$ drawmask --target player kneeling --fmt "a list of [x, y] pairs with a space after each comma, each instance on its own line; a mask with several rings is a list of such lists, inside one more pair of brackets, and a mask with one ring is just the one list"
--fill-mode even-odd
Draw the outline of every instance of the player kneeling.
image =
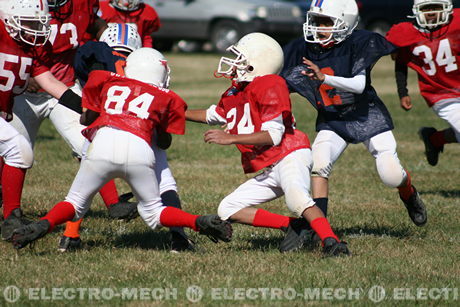
[[[205, 110], [187, 110], [185, 119], [215, 125], [226, 125], [226, 130], [210, 130], [205, 133], [205, 142], [223, 145], [235, 144], [241, 152], [244, 173], [252, 173], [264, 169], [263, 173], [245, 182], [219, 204], [218, 213], [222, 219], [259, 227], [287, 229], [287, 234], [279, 248], [283, 252], [299, 249], [303, 244], [312, 227], [323, 242], [325, 255], [335, 256], [349, 253], [347, 246], [337, 238], [323, 214], [310, 196], [310, 175], [312, 160], [308, 136], [296, 129], [291, 109], [291, 103], [286, 82], [278, 75], [283, 65], [283, 51], [275, 40], [263, 33], [252, 33], [241, 38], [239, 42], [227, 49], [235, 54], [235, 59], [223, 57], [220, 61], [217, 73], [232, 79], [232, 86], [224, 92], [219, 103]], [[251, 207], [277, 198], [285, 194], [287, 206], [291, 212], [301, 218], [296, 219]]]
[[78, 173], [65, 200], [57, 204], [39, 221], [14, 230], [13, 235], [13, 244], [15, 248], [22, 248], [50, 232], [55, 226], [71, 220], [77, 220], [83, 217], [88, 210], [93, 196], [108, 181], [115, 178], [122, 178], [128, 183], [139, 202], [138, 209], [140, 215], [148, 226], [154, 229], [158, 226], [175, 227], [188, 227], [208, 236], [215, 242], [219, 240], [229, 242], [233, 233], [230, 223], [222, 220], [216, 215], [199, 216], [190, 214], [173, 207], [164, 207], [161, 201], [157, 179], [155, 174], [156, 160], [151, 146], [153, 131], [159, 124], [167, 132], [177, 134], [185, 134], [185, 114], [186, 104], [178, 95], [168, 89], [169, 73], [167, 62], [160, 52], [150, 48], [142, 48], [135, 51], [127, 58], [125, 71], [126, 77], [108, 71], [94, 71], [90, 73], [88, 82], [83, 90], [82, 105], [84, 109], [81, 119], [82, 124], [90, 126], [81, 132], [91, 142], [88, 147]]

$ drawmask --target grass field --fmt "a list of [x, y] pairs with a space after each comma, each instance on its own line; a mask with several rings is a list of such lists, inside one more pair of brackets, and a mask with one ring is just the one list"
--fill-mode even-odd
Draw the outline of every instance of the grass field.
[[[409, 113], [400, 109], [393, 77], [393, 64], [389, 58], [383, 58], [374, 69], [373, 83], [393, 115], [400, 161], [411, 173], [414, 182], [426, 204], [429, 216], [427, 225], [419, 229], [410, 220], [396, 190], [388, 188], [380, 182], [371, 156], [362, 145], [351, 145], [337, 163], [330, 181], [330, 220], [334, 229], [348, 244], [354, 256], [347, 258], [323, 259], [319, 250], [280, 254], [277, 247], [283, 236], [280, 231], [234, 225], [233, 242], [216, 244], [194, 233], [189, 234], [198, 245], [195, 253], [173, 254], [169, 252], [167, 230], [151, 231], [139, 218], [128, 223], [110, 220], [99, 196], [95, 198], [90, 212], [83, 225], [82, 238], [85, 242], [85, 250], [62, 254], [56, 250], [62, 227], [36, 243], [34, 248], [15, 251], [9, 244], [1, 242], [0, 258], [4, 269], [0, 283], [0, 306], [10, 305], [16, 286], [21, 294], [16, 304], [22, 306], [99, 305], [116, 306], [185, 305], [200, 297], [199, 287], [204, 293], [198, 304], [213, 305], [306, 305], [347, 304], [368, 305], [382, 298], [381, 305], [459, 305], [460, 271], [460, 209], [460, 145], [447, 145], [436, 168], [429, 166], [425, 160], [422, 143], [416, 134], [420, 126], [447, 127], [425, 104], [417, 93], [416, 79], [411, 75], [410, 89], [415, 106]], [[168, 152], [170, 164], [178, 184], [183, 207], [190, 212], [200, 214], [215, 213], [220, 200], [245, 180], [236, 148], [205, 144], [202, 136], [208, 127], [188, 122], [186, 136], [175, 136], [173, 146]], [[78, 167], [66, 145], [47, 120], [41, 128], [35, 151], [35, 165], [28, 173], [23, 195], [23, 207], [27, 215], [36, 219], [65, 197]], [[210, 54], [190, 55], [167, 54], [172, 70], [172, 88], [185, 99], [190, 108], [204, 108], [217, 101], [221, 93], [228, 85], [228, 81], [211, 76], [219, 57]], [[314, 139], [315, 110], [300, 97], [292, 95], [293, 105], [298, 127]], [[263, 207], [274, 212], [288, 214], [282, 198]], [[121, 193], [130, 190], [121, 182], [117, 182]], [[381, 296], [383, 288], [387, 296]]]

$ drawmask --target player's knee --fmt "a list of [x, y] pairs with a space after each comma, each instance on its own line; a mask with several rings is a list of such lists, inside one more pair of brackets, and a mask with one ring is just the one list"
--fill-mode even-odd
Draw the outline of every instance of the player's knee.
[[219, 205], [217, 212], [219, 217], [223, 220], [228, 220], [231, 216], [245, 207], [242, 204], [235, 201], [230, 197], [228, 197], [232, 195], [230, 193], [230, 195], [223, 199]]
[[148, 226], [152, 229], [154, 229], [160, 226], [160, 217], [162, 212], [166, 207], [162, 205], [161, 201], [154, 201], [156, 202], [147, 203], [139, 202], [138, 207], [137, 205], [138, 212], [140, 216], [147, 225]]
[[30, 144], [25, 137], [21, 135], [17, 135], [10, 141], [8, 145], [10, 148], [6, 154], [4, 155], [5, 163], [11, 166], [28, 169], [32, 167], [34, 159], [33, 150]]
[[286, 204], [289, 210], [296, 216], [300, 217], [305, 210], [306, 209], [314, 205], [314, 202], [308, 193], [302, 189], [298, 188], [291, 188], [285, 192], [285, 198]]
[[381, 179], [384, 184], [390, 187], [395, 188], [401, 185], [405, 178], [405, 172], [400, 163], [396, 155], [390, 153], [388, 154], [382, 154], [378, 156], [376, 160], [377, 170], [379, 175]]
[[332, 163], [329, 161], [322, 159], [315, 159], [314, 161], [312, 170], [311, 175], [313, 176], [317, 176], [321, 177], [328, 178], [332, 170]]

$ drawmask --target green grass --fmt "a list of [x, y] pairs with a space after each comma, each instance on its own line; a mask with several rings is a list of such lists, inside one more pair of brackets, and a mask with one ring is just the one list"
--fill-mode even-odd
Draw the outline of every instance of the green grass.
[[[166, 230], [152, 231], [139, 219], [128, 223], [109, 220], [99, 195], [95, 198], [90, 212], [83, 225], [82, 237], [87, 247], [79, 252], [60, 254], [56, 249], [62, 227], [36, 243], [34, 248], [17, 251], [3, 241], [0, 253], [3, 269], [0, 285], [0, 306], [7, 305], [2, 293], [7, 285], [16, 285], [23, 293], [17, 304], [26, 306], [73, 305], [117, 305], [138, 306], [188, 304], [185, 292], [190, 285], [197, 285], [206, 292], [200, 304], [213, 305], [235, 304], [254, 305], [327, 305], [329, 300], [279, 299], [275, 297], [251, 299], [251, 294], [244, 299], [211, 299], [212, 288], [224, 288], [216, 291], [239, 292], [234, 288], [270, 288], [293, 289], [302, 293], [309, 288], [360, 289], [359, 299], [344, 300], [336, 299], [331, 303], [364, 305], [373, 304], [366, 292], [374, 286], [382, 286], [391, 297], [395, 288], [409, 288], [414, 294], [417, 288], [460, 288], [459, 244], [460, 164], [460, 147], [456, 144], [446, 146], [437, 167], [430, 167], [425, 160], [423, 144], [416, 135], [420, 126], [446, 127], [446, 123], [436, 117], [417, 94], [416, 80], [411, 74], [410, 87], [415, 107], [408, 113], [399, 107], [390, 58], [380, 60], [374, 71], [373, 83], [391, 112], [396, 126], [394, 133], [398, 143], [398, 153], [403, 166], [411, 172], [413, 180], [428, 207], [429, 221], [425, 227], [419, 228], [412, 224], [395, 190], [385, 187], [379, 180], [372, 157], [362, 145], [350, 145], [335, 166], [330, 182], [330, 221], [336, 232], [349, 243], [353, 256], [348, 258], [323, 259], [319, 250], [280, 254], [277, 249], [282, 232], [234, 224], [234, 240], [228, 244], [214, 244], [204, 237], [190, 233], [198, 248], [195, 253], [171, 254], [168, 250], [168, 234]], [[237, 148], [203, 144], [203, 134], [209, 127], [188, 122], [186, 136], [175, 136], [173, 146], [168, 152], [170, 164], [179, 187], [184, 210], [198, 214], [215, 213], [220, 200], [248, 178], [242, 171]], [[57, 202], [64, 199], [79, 165], [71, 156], [70, 150], [47, 120], [41, 128], [35, 150], [37, 162], [28, 173], [23, 194], [23, 208], [28, 215], [38, 219]], [[190, 108], [204, 108], [217, 101], [229, 83], [224, 79], [215, 79], [212, 75], [218, 60], [217, 56], [208, 54], [190, 55], [167, 54], [172, 70], [172, 88], [185, 99]], [[29, 288], [45, 288], [48, 296], [53, 288], [111, 288], [120, 292], [122, 288], [175, 288], [177, 299], [155, 301], [138, 299], [124, 300], [116, 297], [111, 300], [74, 299], [70, 300], [28, 299], [24, 291]], [[299, 96], [293, 95], [293, 106], [299, 129], [306, 131], [313, 142], [315, 110]], [[407, 300], [399, 301], [386, 297], [383, 305], [459, 305], [451, 292], [449, 299]], [[289, 214], [281, 198], [263, 206], [268, 210], [283, 214]], [[120, 192], [128, 191], [127, 185], [117, 180]]]

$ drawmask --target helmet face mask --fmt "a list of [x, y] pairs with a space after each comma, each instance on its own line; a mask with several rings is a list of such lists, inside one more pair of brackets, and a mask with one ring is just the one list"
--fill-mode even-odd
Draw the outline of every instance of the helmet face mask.
[[135, 26], [131, 24], [123, 24], [109, 23], [108, 27], [101, 35], [99, 40], [106, 43], [116, 51], [130, 53], [137, 49], [142, 48], [142, 40]]
[[8, 32], [13, 39], [20, 41], [32, 46], [40, 46], [46, 43], [50, 34], [50, 17], [47, 4], [44, 0], [4, 0], [0, 2], [0, 16], [3, 21]]
[[313, 0], [310, 9], [306, 15], [306, 21], [303, 26], [304, 36], [305, 41], [312, 43], [317, 43], [326, 46], [339, 43], [346, 39], [351, 34], [358, 24], [359, 19], [358, 8], [355, 0]]
[[169, 88], [170, 76], [170, 69], [164, 56], [158, 51], [152, 48], [139, 48], [130, 54], [126, 60], [125, 73], [126, 77], [157, 86], [161, 88]]
[[134, 11], [138, 9], [140, 4], [141, 2], [142, 4], [142, 0], [111, 0], [111, 4], [116, 8], [123, 11]]
[[412, 10], [417, 23], [420, 27], [430, 29], [436, 28], [440, 26], [444, 25], [450, 22], [450, 17], [453, 12], [453, 6], [451, 0], [415, 0]]
[[70, 0], [48, 0], [48, 5], [50, 10], [55, 10], [61, 7], [69, 1]]
[[278, 74], [281, 70], [283, 66], [283, 52], [279, 43], [269, 36], [261, 33], [250, 33], [243, 37], [234, 45], [230, 46], [227, 50], [235, 55], [235, 58], [225, 57], [221, 57], [217, 69], [216, 74], [225, 77], [230, 78], [237, 82], [252, 82], [256, 77], [271, 74]]

